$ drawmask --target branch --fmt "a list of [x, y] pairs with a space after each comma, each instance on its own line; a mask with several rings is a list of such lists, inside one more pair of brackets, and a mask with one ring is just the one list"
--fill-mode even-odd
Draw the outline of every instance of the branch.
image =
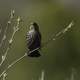
[[15, 11], [13, 10], [11, 10], [9, 22], [8, 20], [7, 24], [6, 29], [5, 29], [3, 37], [0, 44], [0, 48], [1, 48], [3, 43], [6, 39], [7, 29], [8, 29], [8, 25], [12, 23], [11, 22], [14, 16]]
[[4, 73], [3, 76], [3, 80], [6, 80], [7, 74], [8, 73]]
[[44, 74], [45, 76], [44, 70], [42, 70], [41, 75], [42, 76], [38, 79], [40, 80], [44, 80]]
[[65, 34], [69, 29], [71, 29], [74, 24], [73, 20], [68, 26], [59, 32], [54, 35], [53, 35], [48, 39], [50, 40], [46, 40], [48, 41], [44, 43], [43, 46], [47, 45], [49, 43], [54, 40], [54, 41]]
[[[13, 65], [14, 65], [25, 57], [26, 57], [28, 53], [25, 53], [24, 55], [11, 63], [0, 75], [1, 78], [5, 72], [6, 73]], [[39, 49], [40, 48], [37, 48], [29, 52], [29, 54]]]
[[6, 58], [7, 54], [9, 50], [9, 47], [8, 47], [4, 55], [2, 55], [2, 61], [0, 63], [0, 67], [2, 65]]
[[[5, 60], [9, 50], [10, 50], [10, 47], [13, 41], [14, 36], [19, 29], [20, 19], [20, 17], [18, 17], [17, 21], [17, 25], [13, 27], [13, 33], [10, 40], [9, 41], [9, 46], [8, 46], [6, 51], [4, 55], [2, 56], [2, 60], [0, 64], [0, 67], [2, 65]], [[11, 18], [12, 18], [12, 17], [11, 16]]]
[[21, 20], [19, 16], [17, 20], [17, 25], [13, 27], [13, 33], [11, 39], [10, 38], [9, 43], [10, 45], [13, 41], [13, 39], [15, 34], [19, 29], [20, 20]]
[[[68, 26], [61, 31], [54, 36], [57, 37], [61, 35], [61, 34], [65, 34], [71, 27], [72, 29], [72, 27], [74, 24], [73, 20]], [[54, 38], [53, 39], [54, 41]]]
[[0, 35], [2, 31], [2, 27], [0, 27]]

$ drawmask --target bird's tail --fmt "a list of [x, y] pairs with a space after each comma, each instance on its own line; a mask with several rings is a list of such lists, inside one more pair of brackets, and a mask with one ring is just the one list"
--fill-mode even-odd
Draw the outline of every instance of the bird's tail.
[[30, 57], [40, 57], [41, 56], [39, 51], [37, 50], [35, 50], [35, 51], [27, 55]]

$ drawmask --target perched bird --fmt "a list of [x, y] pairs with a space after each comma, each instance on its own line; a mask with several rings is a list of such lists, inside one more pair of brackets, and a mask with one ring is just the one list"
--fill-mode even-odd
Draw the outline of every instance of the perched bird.
[[[41, 49], [41, 34], [39, 30], [39, 27], [38, 24], [36, 22], [31, 23], [30, 27], [29, 27], [29, 30], [27, 34], [27, 48], [28, 48], [28, 56], [30, 56], [30, 57], [38, 57], [41, 56], [39, 52], [39, 49]], [[38, 50], [37, 48], [39, 48]], [[31, 52], [32, 50], [33, 52]], [[37, 50], [36, 49], [37, 49]], [[34, 50], [34, 51], [33, 50]], [[31, 52], [31, 53], [30, 52]]]

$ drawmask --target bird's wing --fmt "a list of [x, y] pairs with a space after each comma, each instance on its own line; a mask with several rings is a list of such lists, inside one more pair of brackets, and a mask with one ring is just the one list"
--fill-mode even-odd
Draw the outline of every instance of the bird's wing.
[[27, 36], [27, 46], [31, 46], [33, 43], [35, 39], [35, 34], [37, 33], [33, 32], [32, 33], [28, 33]]

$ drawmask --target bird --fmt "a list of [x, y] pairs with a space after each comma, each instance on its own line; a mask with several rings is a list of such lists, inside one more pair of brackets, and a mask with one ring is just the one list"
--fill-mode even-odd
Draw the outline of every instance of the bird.
[[[28, 54], [29, 57], [40, 57], [41, 56], [40, 52], [41, 46], [41, 34], [39, 28], [39, 26], [36, 22], [32, 22], [29, 27], [29, 31], [27, 33], [26, 38], [27, 42]], [[37, 50], [37, 48], [38, 48], [38, 49]], [[33, 52], [33, 50], [34, 50], [34, 51]], [[32, 52], [31, 53], [31, 51], [32, 51]]]

